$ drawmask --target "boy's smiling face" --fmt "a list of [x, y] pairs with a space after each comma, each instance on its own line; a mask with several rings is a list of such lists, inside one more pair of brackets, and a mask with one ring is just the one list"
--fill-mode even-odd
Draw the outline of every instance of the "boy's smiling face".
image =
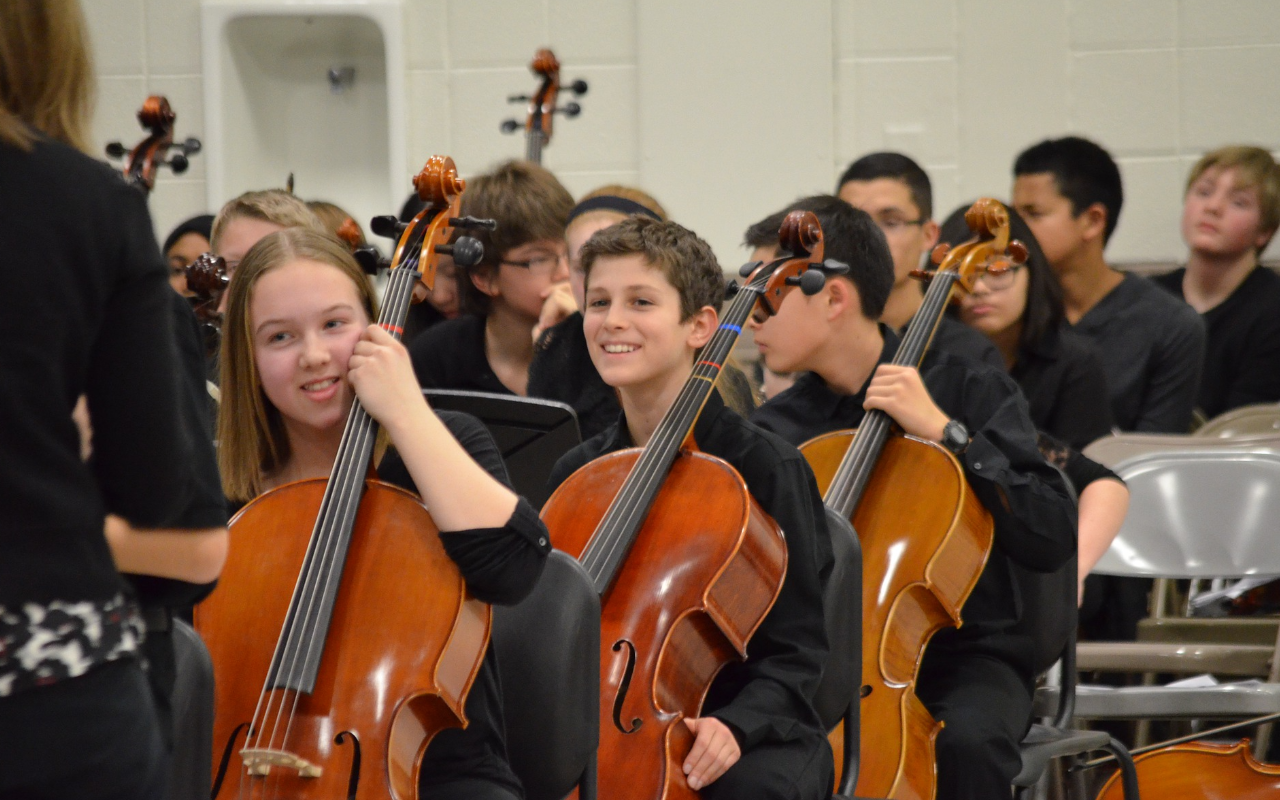
[[641, 254], [601, 256], [593, 264], [586, 284], [584, 318], [584, 331], [593, 363], [606, 384], [621, 389], [662, 389], [673, 383], [686, 381], [695, 351], [707, 343], [715, 330], [715, 311], [707, 307], [682, 322], [680, 295], [661, 270], [650, 265]]

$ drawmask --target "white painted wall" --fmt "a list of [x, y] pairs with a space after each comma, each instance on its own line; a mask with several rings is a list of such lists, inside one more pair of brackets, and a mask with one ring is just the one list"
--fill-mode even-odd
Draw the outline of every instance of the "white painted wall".
[[[840, 170], [854, 157], [874, 149], [899, 149], [919, 159], [933, 177], [938, 215], [979, 194], [1007, 195], [1012, 161], [1020, 149], [1047, 136], [1080, 133], [1101, 142], [1119, 159], [1127, 201], [1108, 255], [1116, 262], [1180, 259], [1184, 252], [1177, 228], [1185, 172], [1206, 148], [1243, 141], [1280, 149], [1280, 7], [1272, 0], [621, 0], [405, 0], [408, 43], [409, 161], [418, 165], [436, 151], [452, 155], [466, 174], [523, 153], [522, 139], [499, 134], [498, 122], [518, 111], [505, 96], [534, 88], [526, 65], [540, 45], [556, 49], [566, 81], [583, 76], [591, 85], [578, 120], [560, 120], [543, 160], [577, 196], [604, 182], [638, 183], [712, 243], [726, 268], [734, 268], [746, 254], [736, 245], [746, 225], [802, 194], [831, 190]], [[178, 136], [200, 135], [203, 123], [198, 0], [82, 0], [90, 21], [101, 84], [94, 138], [132, 143], [141, 133], [133, 116], [147, 93], [166, 93], [178, 114]], [[151, 201], [158, 234], [205, 207], [203, 162], [198, 155], [185, 177], [162, 176]]]

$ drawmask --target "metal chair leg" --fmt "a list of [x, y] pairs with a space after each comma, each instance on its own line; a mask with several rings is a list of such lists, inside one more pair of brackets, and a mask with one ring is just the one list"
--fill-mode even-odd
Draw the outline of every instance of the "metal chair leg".
[[1106, 748], [1110, 752], [1115, 756], [1120, 769], [1123, 791], [1125, 800], [1139, 800], [1139, 790], [1136, 770], [1133, 759], [1126, 747], [1112, 736]]

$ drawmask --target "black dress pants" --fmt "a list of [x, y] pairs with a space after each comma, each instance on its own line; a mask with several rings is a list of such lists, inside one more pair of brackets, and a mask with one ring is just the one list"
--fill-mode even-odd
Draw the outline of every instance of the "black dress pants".
[[84, 675], [0, 699], [0, 800], [164, 800], [166, 773], [161, 736], [148, 683], [137, 661], [120, 660], [94, 668]]
[[[971, 655], [931, 658], [926, 654], [925, 667], [919, 675], [917, 694], [932, 715], [945, 724], [936, 741], [938, 773], [937, 800], [989, 800], [1011, 797], [1011, 781], [1021, 769], [1020, 742], [1030, 727], [1032, 708], [1032, 690], [1011, 666], [995, 657]], [[874, 736], [874, 731], [863, 731], [863, 737]]]
[[832, 796], [834, 778], [834, 766], [831, 748], [825, 737], [814, 735], [782, 743], [766, 742], [745, 751], [739, 760], [719, 778], [699, 792], [704, 800], [826, 800]]

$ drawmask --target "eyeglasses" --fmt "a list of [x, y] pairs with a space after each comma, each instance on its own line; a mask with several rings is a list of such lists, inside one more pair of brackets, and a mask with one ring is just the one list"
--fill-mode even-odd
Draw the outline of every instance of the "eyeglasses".
[[1026, 265], [1013, 265], [998, 272], [983, 271], [974, 281], [974, 287], [980, 280], [988, 291], [995, 292], [1009, 288], [1014, 283], [1015, 274]]
[[551, 272], [558, 266], [561, 261], [567, 259], [567, 255], [560, 253], [543, 253], [522, 261], [503, 259], [499, 263], [530, 270], [532, 272]]
[[928, 220], [921, 218], [911, 220], [894, 217], [882, 218], [873, 217], [873, 221], [887, 236], [896, 234], [906, 229], [907, 227], [922, 225]]

